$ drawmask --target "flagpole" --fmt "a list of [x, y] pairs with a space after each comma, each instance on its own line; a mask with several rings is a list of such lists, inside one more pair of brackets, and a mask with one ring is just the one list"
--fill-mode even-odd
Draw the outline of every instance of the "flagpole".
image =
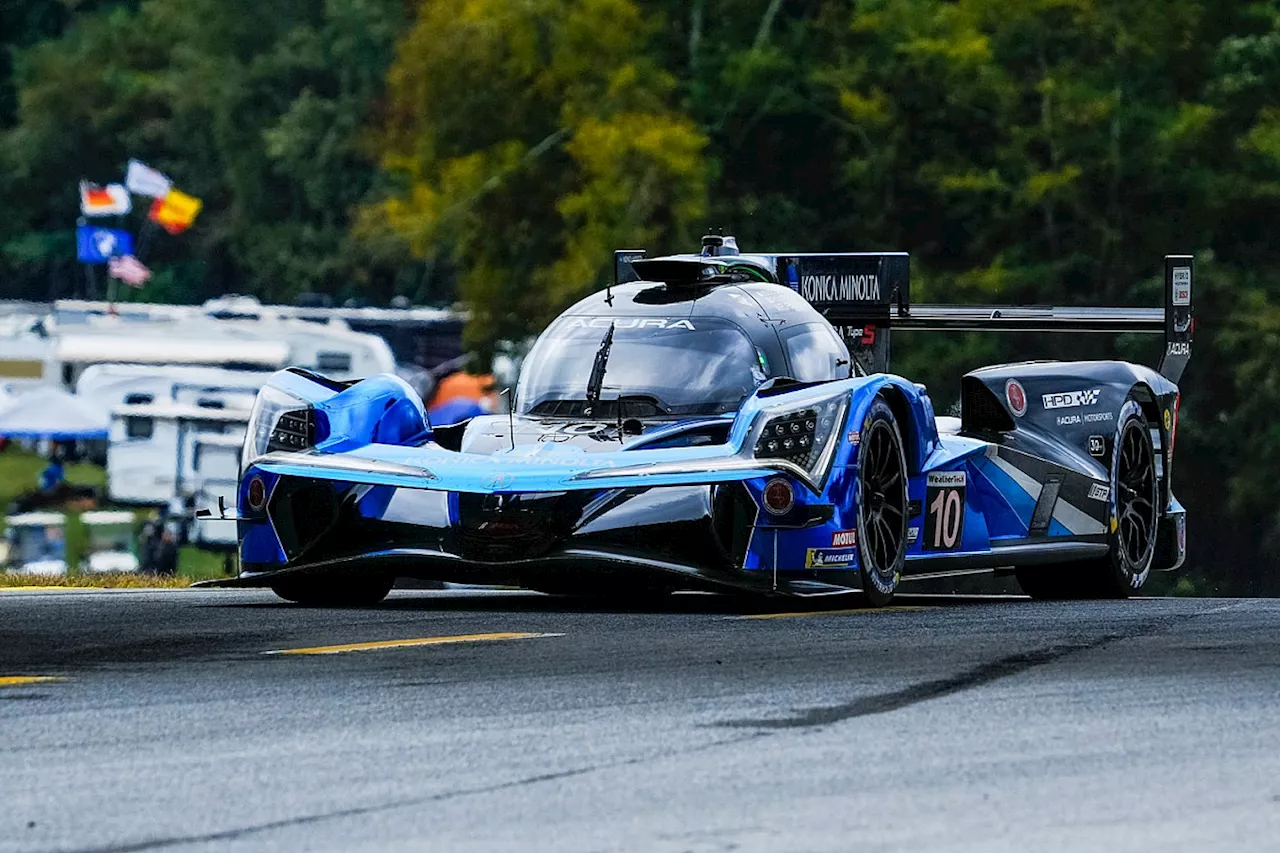
[[[91, 290], [93, 282], [91, 276], [90, 264], [81, 261], [85, 281], [84, 286], [86, 299], [91, 298]], [[83, 216], [79, 216], [76, 221], [77, 251], [79, 255], [79, 229], [87, 224], [87, 219]]]
[[148, 219], [144, 224], [140, 235], [137, 248], [134, 255], [141, 261], [145, 260], [145, 253], [150, 241], [152, 235], [157, 227], [154, 222]]

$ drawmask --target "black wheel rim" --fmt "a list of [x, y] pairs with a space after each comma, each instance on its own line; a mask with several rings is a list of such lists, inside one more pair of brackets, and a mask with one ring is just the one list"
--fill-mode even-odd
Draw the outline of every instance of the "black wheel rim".
[[1141, 424], [1134, 421], [1126, 427], [1123, 435], [1117, 474], [1117, 523], [1118, 546], [1130, 566], [1137, 568], [1143, 567], [1154, 545], [1157, 488], [1152, 447]]
[[889, 424], [884, 421], [875, 421], [869, 429], [863, 431], [864, 455], [860, 471], [864, 546], [863, 553], [864, 561], [870, 563], [864, 568], [883, 576], [892, 572], [904, 545], [907, 498], [905, 474], [897, 438]]

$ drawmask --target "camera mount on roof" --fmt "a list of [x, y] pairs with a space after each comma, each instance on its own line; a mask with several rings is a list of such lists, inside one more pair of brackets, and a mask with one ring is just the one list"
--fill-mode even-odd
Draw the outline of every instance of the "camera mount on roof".
[[710, 234], [702, 237], [701, 246], [701, 257], [707, 257], [736, 256], [740, 254], [735, 237], [730, 236]]

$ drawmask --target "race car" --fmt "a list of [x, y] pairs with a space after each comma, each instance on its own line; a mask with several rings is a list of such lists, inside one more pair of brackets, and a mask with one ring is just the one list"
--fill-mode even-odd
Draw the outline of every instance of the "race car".
[[[434, 427], [414, 391], [391, 374], [344, 384], [297, 368], [275, 374], [258, 396], [249, 422], [237, 499], [241, 574], [212, 585], [269, 587], [286, 600], [317, 605], [366, 605], [383, 599], [397, 578], [518, 586], [563, 595], [724, 589], [799, 596], [856, 591], [872, 606], [886, 605], [904, 581], [971, 572], [1012, 571], [1025, 592], [1036, 598], [1123, 597], [1140, 589], [1151, 571], [1177, 568], [1186, 557], [1185, 514], [1170, 485], [1179, 405], [1177, 381], [1191, 354], [1193, 258], [1166, 257], [1164, 309], [911, 306], [906, 253], [742, 254], [732, 237], [712, 235], [695, 254], [649, 258], [641, 251], [616, 252], [614, 282], [568, 309], [540, 335], [525, 361], [510, 410]], [[887, 371], [889, 331], [923, 329], [1163, 333], [1165, 355], [1158, 370], [1119, 361], [1042, 361], [985, 367], [960, 378], [960, 417], [937, 417], [927, 388]]]

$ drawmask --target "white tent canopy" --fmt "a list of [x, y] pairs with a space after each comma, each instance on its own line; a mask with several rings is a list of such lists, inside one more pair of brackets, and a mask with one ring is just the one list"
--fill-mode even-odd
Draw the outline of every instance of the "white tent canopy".
[[103, 438], [107, 436], [110, 420], [109, 413], [87, 401], [80, 399], [59, 387], [45, 385], [29, 391], [0, 399], [0, 437], [13, 438], [48, 438], [57, 440]]

